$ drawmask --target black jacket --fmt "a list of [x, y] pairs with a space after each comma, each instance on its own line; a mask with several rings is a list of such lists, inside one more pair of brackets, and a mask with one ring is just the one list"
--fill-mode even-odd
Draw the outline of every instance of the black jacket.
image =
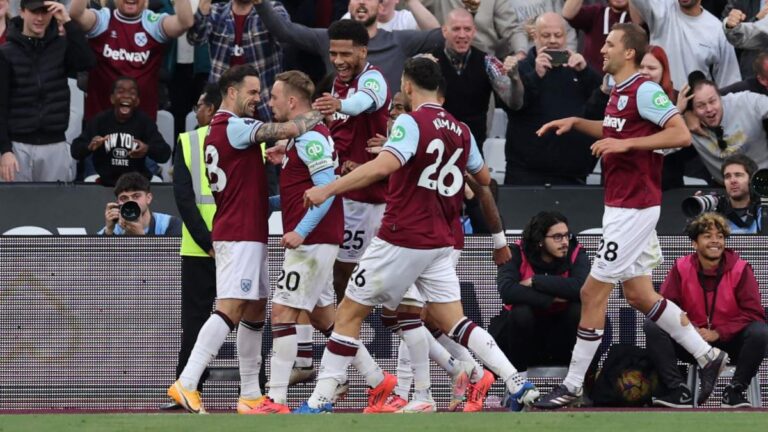
[[[575, 262], [571, 263], [572, 253], [579, 244], [575, 237], [571, 239], [566, 258], [548, 263], [541, 260], [539, 256], [530, 257], [526, 255], [535, 274], [532, 287], [520, 285], [521, 277], [520, 268], [522, 264], [521, 249], [517, 244], [511, 244], [512, 259], [498, 269], [498, 289], [503, 304], [524, 304], [539, 308], [548, 308], [557, 297], [573, 302], [580, 302], [580, 290], [590, 271], [590, 262], [585, 250], [581, 248], [576, 257]], [[566, 271], [570, 271], [568, 277], [562, 276]]]
[[578, 176], [585, 176], [591, 172], [596, 162], [589, 148], [595, 140], [578, 132], [570, 132], [560, 136], [551, 133], [539, 138], [535, 132], [544, 124], [553, 120], [573, 116], [582, 116], [585, 104], [592, 94], [593, 90], [600, 85], [601, 77], [588, 66], [580, 72], [568, 67], [557, 67], [550, 69], [541, 79], [536, 72], [535, 67], [536, 49], [532, 48], [525, 60], [519, 62], [519, 69], [524, 88], [524, 105], [518, 110], [512, 111], [507, 108], [509, 119], [506, 140], [507, 171], [513, 170], [515, 166], [539, 172], [543, 175]]
[[87, 43], [84, 33], [73, 20], [65, 24], [66, 37], [59, 36], [57, 23], [54, 18], [42, 39], [33, 38], [22, 35], [23, 21], [19, 16], [10, 21], [6, 43], [0, 46], [0, 154], [11, 150], [11, 140], [30, 144], [47, 144], [64, 141], [69, 122], [70, 96], [67, 77], [75, 72], [84, 71], [94, 66], [96, 61], [95, 56]]

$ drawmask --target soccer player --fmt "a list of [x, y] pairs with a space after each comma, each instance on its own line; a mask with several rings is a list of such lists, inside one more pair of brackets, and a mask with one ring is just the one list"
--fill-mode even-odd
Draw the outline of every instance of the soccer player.
[[217, 293], [216, 310], [202, 327], [186, 366], [178, 379], [168, 390], [168, 395], [190, 412], [203, 413], [204, 409], [197, 387], [201, 374], [218, 352], [226, 337], [238, 324], [237, 345], [241, 382], [241, 390], [237, 408], [240, 413], [248, 412], [264, 401], [258, 381], [266, 300], [269, 293], [267, 267], [268, 215], [268, 192], [262, 152], [259, 144], [263, 141], [294, 138], [305, 133], [319, 123], [323, 116], [318, 111], [310, 111], [284, 123], [263, 123], [252, 118], [260, 99], [260, 85], [257, 68], [249, 65], [241, 65], [230, 69], [218, 80], [223, 102], [212, 120], [204, 146], [206, 171], [217, 208], [213, 223], [212, 239], [216, 263], [216, 285]]
[[[343, 237], [343, 212], [341, 201], [331, 197], [319, 206], [307, 211], [303, 205], [303, 193], [308, 188], [327, 184], [334, 180], [336, 162], [330, 132], [324, 124], [319, 123], [311, 130], [288, 142], [282, 162], [280, 181], [280, 195], [284, 235], [281, 242], [285, 248], [284, 263], [272, 300], [271, 316], [273, 344], [268, 398], [251, 412], [255, 414], [290, 413], [286, 403], [289, 380], [297, 354], [298, 346], [296, 325], [301, 311], [306, 311], [319, 330], [329, 337], [334, 317], [334, 295], [332, 281], [333, 264]], [[299, 71], [289, 71], [277, 75], [271, 91], [269, 105], [276, 121], [287, 121], [311, 111], [311, 98], [314, 93], [314, 85], [308, 76]]]
[[605, 182], [605, 207], [603, 219], [603, 235], [590, 273], [581, 291], [581, 317], [568, 374], [563, 382], [534, 404], [537, 408], [552, 409], [574, 404], [581, 398], [584, 376], [602, 340], [608, 299], [615, 283], [622, 282], [624, 295], [630, 305], [645, 314], [695, 357], [701, 369], [702, 398], [709, 397], [721, 369], [728, 361], [727, 355], [705, 342], [678, 306], [655, 292], [650, 278], [652, 271], [663, 259], [654, 228], [660, 215], [662, 156], [657, 150], [690, 145], [691, 137], [681, 116], [659, 85], [639, 75], [638, 68], [647, 48], [647, 38], [642, 29], [635, 24], [615, 24], [602, 49], [604, 72], [612, 75], [617, 83], [611, 93], [603, 122], [572, 117], [548, 122], [537, 133], [541, 136], [553, 129], [557, 135], [574, 129], [599, 139], [591, 147], [593, 154], [602, 159]]
[[[460, 288], [451, 257], [455, 242], [452, 225], [458, 216], [462, 205], [465, 171], [470, 171], [484, 186], [490, 182], [490, 176], [468, 128], [456, 120], [437, 103], [437, 90], [441, 77], [439, 66], [427, 57], [406, 60], [401, 86], [403, 93], [416, 109], [410, 114], [402, 114], [396, 121], [389, 139], [376, 159], [357, 168], [347, 175], [323, 187], [310, 189], [305, 194], [305, 204], [318, 206], [331, 196], [362, 188], [388, 176], [390, 184], [386, 210], [379, 233], [366, 251], [348, 285], [346, 294], [337, 311], [335, 329], [326, 347], [317, 384], [311, 398], [298, 409], [298, 413], [318, 413], [332, 411], [331, 401], [334, 390], [344, 379], [347, 367], [361, 348], [359, 332], [363, 320], [375, 305], [380, 304], [392, 310], [396, 308], [410, 286], [415, 283], [422, 297], [429, 303], [430, 315], [439, 328], [475, 353], [495, 374], [503, 379], [508, 389], [520, 403], [529, 404], [539, 395], [534, 386], [520, 377], [487, 332], [465, 317], [460, 300]], [[395, 385], [393, 376], [389, 388], [381, 399], [381, 404]]]
[[[328, 30], [330, 42], [330, 59], [336, 69], [337, 75], [333, 83], [333, 94], [326, 93], [315, 101], [313, 107], [327, 116], [332, 116], [330, 128], [343, 174], [376, 157], [367, 151], [367, 140], [379, 134], [386, 135], [390, 97], [387, 83], [379, 70], [367, 62], [368, 33], [363, 24], [352, 20], [342, 20], [333, 23]], [[352, 272], [364, 251], [378, 231], [384, 211], [384, 205], [387, 186], [386, 179], [381, 179], [364, 189], [351, 191], [342, 197], [344, 212], [344, 240], [334, 267], [333, 281], [337, 299], [341, 300]]]

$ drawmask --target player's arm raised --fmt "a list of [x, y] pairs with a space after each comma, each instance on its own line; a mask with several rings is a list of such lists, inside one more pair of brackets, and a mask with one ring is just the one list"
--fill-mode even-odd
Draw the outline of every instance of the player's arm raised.
[[284, 139], [294, 138], [305, 133], [311, 129], [323, 119], [323, 115], [319, 112], [314, 110], [298, 116], [292, 120], [282, 123], [267, 123], [262, 125], [255, 133], [253, 142], [258, 143], [264, 141], [274, 141]]

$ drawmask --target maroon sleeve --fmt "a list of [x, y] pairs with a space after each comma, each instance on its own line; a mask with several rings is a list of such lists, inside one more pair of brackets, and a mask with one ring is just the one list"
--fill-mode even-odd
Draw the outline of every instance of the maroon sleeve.
[[761, 302], [759, 287], [753, 272], [751, 265], [747, 263], [742, 275], [741, 279], [735, 290], [736, 301], [741, 311], [739, 315], [725, 324], [720, 326], [716, 329], [722, 341], [727, 341], [731, 339], [751, 322], [760, 321], [765, 322], [765, 314]]
[[680, 304], [681, 278], [677, 268], [676, 262], [675, 262], [661, 285], [659, 293], [665, 298], [679, 305]]
[[592, 28], [597, 18], [605, 7], [605, 6], [598, 4], [584, 6], [580, 9], [576, 16], [567, 21], [573, 28], [587, 32]]

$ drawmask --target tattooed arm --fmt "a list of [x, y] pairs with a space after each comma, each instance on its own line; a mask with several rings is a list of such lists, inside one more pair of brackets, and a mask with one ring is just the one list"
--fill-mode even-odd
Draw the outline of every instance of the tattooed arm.
[[323, 119], [323, 115], [316, 110], [312, 110], [284, 123], [266, 123], [262, 125], [254, 135], [254, 142], [271, 141], [294, 138], [303, 134], [312, 128]]

